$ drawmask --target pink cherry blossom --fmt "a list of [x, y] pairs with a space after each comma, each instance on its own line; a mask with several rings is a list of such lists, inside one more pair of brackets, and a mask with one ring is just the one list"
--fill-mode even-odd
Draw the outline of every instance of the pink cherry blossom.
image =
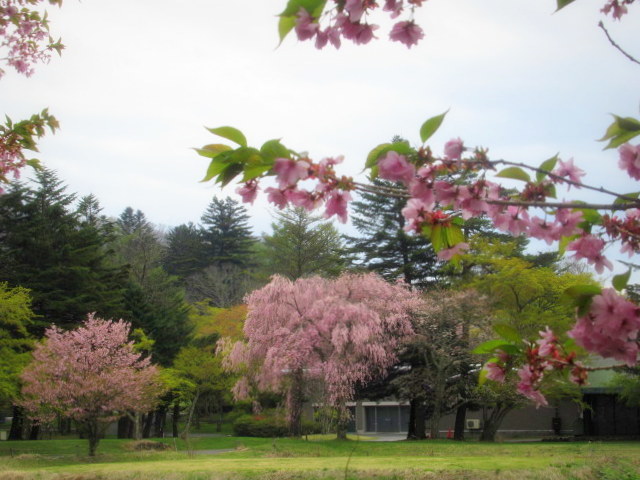
[[265, 191], [268, 196], [267, 198], [268, 202], [272, 203], [281, 209], [285, 208], [288, 203], [287, 195], [286, 197], [285, 191], [272, 187], [268, 187]]
[[402, 0], [386, 0], [384, 5], [383, 10], [391, 13], [391, 18], [397, 18], [402, 12], [403, 8], [403, 4]]
[[537, 340], [539, 347], [539, 356], [547, 356], [551, 355], [556, 347], [555, 346], [557, 339], [553, 332], [548, 327], [543, 331], [539, 332], [541, 339]]
[[620, 20], [622, 16], [629, 12], [625, 4], [625, 0], [609, 0], [607, 4], [601, 9], [601, 12], [608, 14], [612, 12], [613, 19]]
[[612, 263], [602, 254], [605, 244], [604, 240], [593, 235], [586, 235], [567, 244], [566, 250], [571, 251], [575, 251], [573, 258], [578, 259], [586, 259], [589, 263], [593, 265], [598, 273], [602, 273], [605, 267], [611, 270], [613, 269]]
[[237, 193], [241, 196], [244, 203], [248, 203], [253, 204], [257, 196], [258, 190], [258, 185], [256, 181], [249, 181], [236, 189], [236, 193]]
[[517, 386], [518, 392], [533, 401], [537, 407], [543, 406], [547, 406], [548, 402], [544, 396], [539, 390], [537, 385], [540, 379], [538, 374], [533, 371], [531, 365], [525, 365], [519, 369], [517, 373], [520, 378], [520, 381]]
[[619, 167], [624, 170], [633, 178], [640, 181], [640, 144], [635, 146], [625, 142], [619, 149]]
[[448, 159], [455, 160], [459, 160], [464, 150], [464, 146], [463, 141], [459, 138], [453, 139], [445, 143], [444, 150], [445, 155]]
[[310, 165], [308, 161], [302, 160], [295, 161], [287, 158], [276, 158], [273, 170], [276, 174], [280, 188], [285, 188], [294, 185], [299, 180], [308, 178]]
[[303, 41], [311, 39], [318, 32], [319, 26], [314, 20], [307, 10], [301, 7], [296, 17], [295, 31], [297, 36], [299, 40]]
[[415, 167], [407, 161], [405, 156], [393, 151], [389, 151], [383, 158], [378, 160], [379, 174], [381, 178], [393, 181], [401, 181], [408, 185], [415, 175]]
[[391, 40], [403, 43], [409, 48], [416, 44], [424, 37], [424, 33], [421, 27], [420, 27], [412, 21], [402, 21], [395, 24], [389, 35]]
[[585, 174], [583, 170], [574, 165], [574, 160], [571, 158], [565, 162], [561, 160], [558, 161], [558, 166], [554, 169], [552, 173], [560, 177], [565, 177], [573, 182], [580, 183], [581, 179]]
[[504, 367], [495, 362], [488, 362], [485, 366], [486, 372], [487, 370], [486, 378], [500, 383], [503, 383], [505, 379], [506, 371]]
[[462, 253], [470, 248], [469, 244], [465, 243], [466, 242], [461, 242], [448, 249], [440, 250], [437, 254], [438, 258], [442, 260], [451, 260], [453, 257]]
[[354, 23], [356, 23], [360, 21], [364, 13], [364, 9], [362, 0], [346, 0], [344, 7], [344, 11], [348, 12], [349, 20]]
[[345, 191], [338, 191], [334, 190], [329, 195], [329, 197], [326, 202], [325, 218], [329, 218], [334, 215], [336, 215], [342, 223], [346, 223], [348, 214], [347, 209], [348, 202], [352, 199], [349, 193]]

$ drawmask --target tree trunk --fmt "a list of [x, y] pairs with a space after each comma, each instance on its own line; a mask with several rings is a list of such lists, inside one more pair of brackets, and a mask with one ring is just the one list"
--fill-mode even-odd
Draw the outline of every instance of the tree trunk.
[[29, 436], [29, 440], [38, 440], [40, 432], [40, 425], [38, 424], [32, 424], [30, 430]]
[[178, 425], [180, 414], [180, 406], [178, 402], [179, 401], [176, 401], [173, 406], [172, 425], [172, 434], [173, 438], [177, 438], [179, 436], [179, 432]]
[[8, 440], [23, 440], [24, 421], [25, 419], [23, 407], [15, 406], [15, 404], [12, 408], [12, 412], [13, 416], [10, 430]]
[[142, 438], [149, 438], [151, 433], [151, 428], [153, 424], [154, 414], [154, 412], [148, 412], [144, 417]]
[[154, 418], [154, 437], [159, 438], [164, 438], [164, 428], [166, 423], [167, 407], [164, 403], [156, 410]]
[[410, 408], [408, 428], [407, 435], [407, 440], [417, 440], [416, 431], [416, 415], [418, 407], [418, 400], [412, 399], [410, 402]]
[[347, 431], [348, 425], [350, 418], [350, 413], [346, 406], [345, 402], [341, 402], [337, 409], [337, 417], [336, 432], [338, 440], [347, 440]]
[[292, 383], [287, 396], [287, 404], [289, 412], [289, 435], [292, 437], [298, 438], [302, 436], [302, 413], [303, 393], [302, 370], [298, 370], [293, 373], [292, 379]]
[[426, 426], [427, 414], [425, 405], [421, 402], [419, 402], [416, 409], [415, 426], [415, 438], [418, 440], [422, 440], [426, 439]]
[[85, 422], [86, 431], [89, 444], [89, 456], [95, 456], [96, 451], [100, 440], [100, 434], [97, 421], [92, 420]]
[[514, 408], [511, 406], [502, 406], [493, 408], [489, 416], [483, 415], [484, 421], [483, 430], [480, 437], [480, 441], [494, 442], [498, 429], [507, 413], [508, 413]]
[[132, 436], [134, 440], [142, 440], [142, 427], [141, 423], [142, 419], [142, 416], [140, 412], [128, 412], [127, 414], [133, 424], [133, 434]]
[[131, 438], [131, 431], [133, 426], [131, 419], [127, 416], [123, 416], [118, 420], [117, 429], [117, 438], [122, 439], [127, 438]]
[[464, 439], [466, 412], [467, 408], [466, 404], [462, 404], [457, 408], [456, 412], [454, 434], [454, 440], [459, 441], [463, 441]]

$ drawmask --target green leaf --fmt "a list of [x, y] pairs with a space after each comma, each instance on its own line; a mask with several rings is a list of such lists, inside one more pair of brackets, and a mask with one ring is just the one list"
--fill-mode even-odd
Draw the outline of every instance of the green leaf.
[[563, 293], [568, 296], [574, 298], [578, 298], [578, 297], [587, 295], [592, 296], [596, 295], [601, 293], [601, 287], [594, 285], [574, 285], [574, 286], [567, 288]]
[[227, 151], [232, 150], [232, 147], [222, 144], [210, 144], [206, 145], [199, 149], [194, 149], [198, 154], [204, 157], [209, 158], [214, 158], [223, 152]]
[[520, 334], [512, 327], [506, 324], [496, 324], [492, 327], [494, 331], [503, 338], [512, 342], [518, 343], [522, 340]]
[[512, 344], [506, 342], [502, 339], [494, 339], [485, 342], [479, 345], [472, 350], [471, 353], [476, 354], [486, 354], [493, 353], [498, 350], [502, 350], [506, 353], [514, 353], [518, 350], [516, 346]]
[[454, 246], [459, 243], [464, 242], [465, 238], [462, 229], [456, 225], [452, 225], [448, 227], [443, 227], [443, 232], [445, 236], [446, 243], [448, 248]]
[[367, 157], [365, 168], [372, 168], [377, 165], [378, 160], [384, 155], [390, 151], [394, 151], [402, 155], [410, 155], [415, 152], [408, 142], [404, 142], [389, 143], [381, 144], [371, 150]]
[[280, 19], [278, 23], [278, 31], [280, 40], [279, 45], [283, 42], [286, 37], [295, 26], [296, 22], [296, 16], [280, 16]]
[[275, 140], [270, 140], [264, 143], [260, 149], [260, 152], [265, 160], [271, 161], [273, 163], [276, 158], [290, 158], [290, 151], [283, 145], [282, 145], [278, 139], [273, 139]]
[[509, 167], [504, 169], [497, 174], [496, 175], [497, 177], [508, 178], [525, 181], [526, 182], [531, 182], [531, 179], [527, 172], [525, 172], [522, 168], [518, 167]]
[[222, 137], [232, 141], [243, 147], [247, 147], [247, 142], [246, 138], [243, 133], [239, 130], [233, 127], [227, 126], [212, 128], [207, 128], [210, 132], [214, 134]]
[[301, 8], [303, 8], [308, 11], [313, 18], [318, 18], [321, 14], [323, 10], [327, 0], [289, 0], [285, 9], [279, 16], [296, 16]]
[[225, 187], [229, 183], [240, 173], [242, 172], [243, 168], [242, 164], [234, 163], [229, 163], [226, 167], [222, 173], [218, 177], [217, 182], [221, 184], [221, 187]]
[[217, 157], [213, 159], [210, 163], [205, 176], [200, 182], [207, 182], [221, 174], [227, 167], [230, 163], [228, 154], [222, 154]]
[[557, 0], [557, 10], [555, 11], [558, 11], [565, 7], [574, 1], [576, 0]]
[[605, 148], [605, 149], [616, 148], [632, 139], [640, 134], [640, 121], [631, 117], [620, 117], [616, 115], [613, 115], [615, 121], [608, 127], [604, 136], [599, 141], [609, 140], [609, 142]]
[[[622, 198], [617, 198], [614, 202], [616, 205], [629, 203], [629, 202], [633, 200], [629, 200]], [[634, 192], [632, 193], [624, 194], [625, 197], [629, 197], [633, 199], [638, 199], [640, 195], [640, 192]]]
[[448, 110], [443, 113], [439, 115], [430, 118], [423, 123], [420, 129], [420, 137], [423, 144], [436, 132], [441, 125], [445, 117], [448, 112]]
[[631, 273], [631, 269], [629, 269], [626, 273], [617, 275], [613, 277], [612, 282], [612, 284], [617, 291], [620, 291], [626, 288], [627, 285], [630, 278]]
[[264, 173], [270, 170], [273, 166], [272, 164], [260, 164], [256, 165], [247, 165], [244, 169], [244, 174], [242, 182], [246, 182], [253, 179], [258, 177]]
[[478, 379], [478, 385], [481, 386], [486, 383], [487, 379], [488, 371], [486, 367], [486, 363], [490, 363], [490, 361], [494, 361], [496, 360], [494, 359], [489, 359], [491, 360], [485, 363], [485, 364], [481, 370], [480, 371]]
[[446, 247], [446, 243], [445, 239], [443, 235], [443, 229], [441, 225], [433, 225], [431, 228], [430, 240], [434, 249], [436, 253]]
[[589, 310], [594, 296], [601, 293], [601, 288], [593, 285], [576, 285], [565, 290], [564, 295], [572, 299], [574, 305], [577, 309], [578, 316], [584, 316]]
[[[544, 170], [546, 172], [550, 172], [554, 169], [556, 164], [558, 160], [558, 155], [556, 154], [555, 156], [543, 162], [539, 167], [540, 170]], [[548, 173], [544, 173], [539, 171], [536, 174], [536, 181], [540, 182], [545, 179]]]

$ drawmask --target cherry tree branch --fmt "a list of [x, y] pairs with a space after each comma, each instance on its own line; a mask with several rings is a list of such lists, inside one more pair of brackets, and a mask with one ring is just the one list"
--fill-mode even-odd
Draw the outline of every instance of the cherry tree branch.
[[604, 32], [611, 45], [618, 50], [626, 57], [631, 61], [635, 63], [640, 65], [640, 61], [639, 61], [629, 54], [623, 49], [613, 40], [608, 31], [604, 25], [602, 21], [600, 21], [598, 25]]
[[[632, 202], [635, 207], [640, 206], [640, 201], [634, 198], [623, 195], [609, 190], [602, 187], [596, 187], [581, 183], [582, 182], [576, 182], [561, 176], [556, 175], [551, 172], [519, 162], [512, 162], [504, 160], [496, 160], [489, 163], [496, 165], [500, 164], [514, 166], [529, 169], [529, 170], [545, 174], [564, 183], [578, 188], [582, 188], [613, 196], [620, 199]], [[626, 207], [630, 209], [634, 207]]]

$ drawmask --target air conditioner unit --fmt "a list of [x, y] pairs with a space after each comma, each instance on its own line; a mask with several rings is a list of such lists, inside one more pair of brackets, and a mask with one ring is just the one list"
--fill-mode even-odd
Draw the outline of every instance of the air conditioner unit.
[[481, 423], [479, 419], [467, 419], [466, 422], [466, 428], [470, 430], [476, 429], [480, 429], [480, 425]]

